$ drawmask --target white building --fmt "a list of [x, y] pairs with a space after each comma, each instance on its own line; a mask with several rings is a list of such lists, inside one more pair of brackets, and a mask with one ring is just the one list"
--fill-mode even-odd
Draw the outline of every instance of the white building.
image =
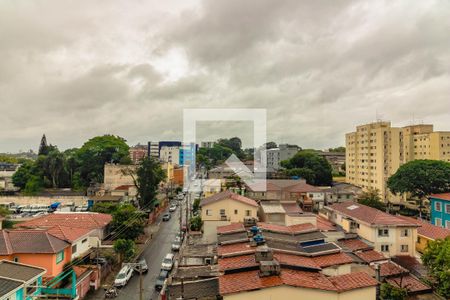
[[176, 146], [163, 146], [162, 148], [161, 146], [159, 157], [160, 161], [165, 162], [170, 162], [174, 164], [180, 164], [180, 147]]
[[278, 148], [274, 148], [265, 150], [262, 150], [266, 153], [265, 158], [263, 154], [262, 157], [262, 165], [268, 168], [270, 167], [276, 170], [280, 169], [280, 165], [281, 161], [287, 160], [293, 157], [300, 149], [298, 146], [286, 144], [280, 144]]

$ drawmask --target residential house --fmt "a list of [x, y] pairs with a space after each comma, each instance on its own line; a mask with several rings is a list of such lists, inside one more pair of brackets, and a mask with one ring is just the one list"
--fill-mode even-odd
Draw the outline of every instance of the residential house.
[[244, 222], [245, 219], [250, 218], [256, 219], [257, 215], [258, 205], [256, 201], [252, 199], [233, 193], [227, 190], [203, 199], [200, 203], [201, 211], [201, 216], [204, 223], [204, 235], [206, 240], [211, 241], [215, 241], [216, 235], [216, 226], [227, 225], [236, 222]]
[[429, 197], [430, 201], [431, 209], [431, 222], [433, 225], [445, 228], [450, 229], [450, 193], [444, 193], [440, 194], [436, 194]]
[[3, 259], [0, 263], [0, 299], [11, 300], [24, 300], [38, 298], [41, 293], [43, 282], [43, 277], [46, 272], [46, 270], [42, 268], [20, 263], [8, 261]]
[[[254, 232], [254, 227], [247, 233], [243, 225], [234, 224], [218, 228], [219, 244], [217, 251], [219, 258], [219, 292], [223, 299], [366, 299], [376, 299], [376, 287], [378, 282], [365, 272], [351, 272], [353, 261], [352, 257], [341, 251], [341, 248], [334, 243], [325, 243], [325, 236], [315, 229], [313, 225], [309, 224], [286, 226], [262, 223], [258, 223], [258, 236], [264, 239], [258, 243], [253, 237], [248, 238], [249, 232]], [[248, 241], [243, 241], [245, 236]]]
[[223, 179], [208, 179], [204, 181], [203, 180], [202, 185], [203, 193], [204, 197], [208, 197], [221, 192], [223, 187], [225, 186], [225, 180]]
[[286, 226], [299, 224], [310, 223], [316, 226], [316, 215], [311, 213], [305, 212], [301, 209], [297, 203], [291, 203], [275, 201], [260, 201], [260, 207], [258, 212], [259, 220], [263, 222], [268, 223], [282, 225], [286, 225]]
[[325, 193], [325, 201], [328, 205], [329, 204], [337, 202], [350, 201], [356, 201], [358, 197], [362, 190], [358, 187], [350, 184], [344, 183], [337, 183], [332, 186], [323, 190]]
[[270, 200], [276, 200], [284, 202], [295, 202], [300, 204], [304, 211], [310, 211], [314, 208], [319, 209], [324, 206], [325, 192], [317, 187], [307, 184], [305, 180], [270, 179], [265, 181], [256, 182], [254, 185], [250, 186], [246, 185], [246, 195], [251, 198], [261, 201]]
[[45, 269], [46, 271], [45, 277], [54, 277], [62, 272], [65, 264], [71, 262], [71, 245], [68, 243], [51, 234], [47, 230], [21, 229], [16, 230], [4, 230], [0, 231], [0, 259], [12, 261], [35, 266]]
[[14, 185], [12, 181], [12, 177], [17, 170], [20, 166], [21, 165], [16, 164], [4, 163], [0, 162], [0, 191], [13, 192], [18, 190], [18, 188], [14, 186]]
[[[27, 221], [15, 225], [16, 228], [52, 228], [56, 226], [60, 226], [74, 229], [84, 229], [90, 233], [88, 233], [89, 247], [94, 248], [101, 245], [101, 241], [107, 238], [110, 233], [110, 224], [112, 220], [112, 215], [107, 214], [87, 212], [89, 213], [65, 213], [55, 212], [55, 213], [46, 215]], [[83, 249], [85, 249], [85, 245], [81, 247], [77, 247], [78, 252]], [[80, 241], [84, 241], [83, 237]]]
[[450, 235], [450, 229], [448, 229], [433, 225], [428, 222], [424, 220], [403, 216], [398, 216], [411, 222], [414, 222], [420, 226], [417, 229], [417, 235], [416, 250], [421, 253], [426, 249], [430, 241], [434, 241], [438, 239], [444, 239]]
[[119, 200], [129, 201], [131, 200], [135, 200], [137, 195], [137, 188], [134, 184], [132, 185], [122, 185], [118, 187], [117, 187], [113, 190], [110, 193], [111, 196], [119, 196], [123, 198]]
[[420, 227], [416, 223], [394, 216], [373, 208], [350, 201], [340, 203], [336, 203], [330, 206], [324, 207], [321, 214], [337, 225], [341, 227], [345, 232], [357, 234], [372, 246], [378, 251], [389, 257], [397, 255], [406, 255], [415, 256], [415, 245], [417, 238], [417, 227]]

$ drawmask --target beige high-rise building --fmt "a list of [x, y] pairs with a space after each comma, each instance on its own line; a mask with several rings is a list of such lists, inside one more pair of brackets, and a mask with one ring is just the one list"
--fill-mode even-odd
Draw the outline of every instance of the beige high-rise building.
[[362, 187], [365, 190], [372, 189], [378, 189], [385, 200], [399, 200], [390, 194], [386, 184], [389, 177], [394, 174], [401, 165], [409, 161], [419, 159], [424, 159], [441, 160], [450, 162], [450, 131], [444, 132], [433, 132], [433, 125], [422, 124], [403, 127], [391, 127], [391, 122], [380, 122], [382, 121], [358, 126], [356, 132], [346, 134], [346, 182]]

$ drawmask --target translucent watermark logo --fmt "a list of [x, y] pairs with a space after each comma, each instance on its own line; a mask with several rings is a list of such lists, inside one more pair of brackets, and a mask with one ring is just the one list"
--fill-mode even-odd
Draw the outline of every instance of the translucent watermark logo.
[[[224, 163], [253, 191], [266, 191], [266, 169], [261, 163], [266, 161], [266, 151], [257, 151], [260, 147], [266, 145], [267, 116], [266, 109], [247, 109], [243, 108], [229, 109], [204, 109], [184, 109], [183, 114], [183, 145], [192, 145], [196, 138], [196, 134], [197, 122], [207, 121], [229, 121], [233, 122], [250, 121], [253, 123], [253, 145], [254, 153], [253, 168], [249, 169], [236, 155], [232, 154]], [[190, 165], [185, 167], [184, 186], [184, 191], [195, 192], [200, 191], [202, 184], [195, 180], [196, 172], [196, 164], [194, 158]]]

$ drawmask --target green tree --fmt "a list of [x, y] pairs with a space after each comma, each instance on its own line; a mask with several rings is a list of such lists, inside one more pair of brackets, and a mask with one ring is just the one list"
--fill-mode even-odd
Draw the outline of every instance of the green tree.
[[433, 286], [439, 294], [447, 299], [450, 299], [450, 237], [445, 238], [444, 240], [440, 239], [434, 241], [430, 241], [422, 257], [423, 263], [427, 266], [429, 274], [432, 279]]
[[44, 184], [42, 180], [39, 176], [33, 175], [32, 175], [27, 182], [24, 189], [23, 188], [23, 193], [28, 196], [32, 196], [36, 195], [43, 190], [44, 186]]
[[405, 300], [407, 297], [407, 290], [402, 288], [396, 287], [387, 283], [383, 283], [380, 288], [380, 299], [385, 300]]
[[329, 148], [328, 151], [331, 152], [344, 153], [346, 152], [346, 148], [342, 146], [334, 148]]
[[200, 206], [200, 200], [201, 202], [200, 198], [196, 198], [193, 203], [193, 211], [198, 211], [198, 210]]
[[18, 159], [10, 155], [2, 154], [0, 154], [0, 162], [13, 164], [17, 164], [19, 163]]
[[32, 160], [21, 165], [17, 171], [13, 174], [12, 178], [13, 184], [21, 189], [24, 189], [27, 183], [30, 179], [36, 172], [36, 164]]
[[77, 153], [76, 158], [78, 162], [77, 172], [79, 177], [80, 182], [84, 187], [88, 187], [93, 182], [99, 183], [103, 182], [104, 168], [105, 163], [111, 163], [130, 164], [131, 160], [129, 156], [129, 147], [124, 139], [120, 137], [112, 135], [105, 135], [103, 136], [98, 136], [90, 139], [81, 147]]
[[387, 208], [386, 207], [379, 195], [379, 190], [375, 189], [369, 189], [368, 191], [364, 191], [358, 198], [358, 203], [383, 211]]
[[157, 199], [156, 198], [158, 192], [158, 188], [161, 181], [165, 179], [166, 175], [158, 161], [150, 157], [145, 157], [141, 162], [141, 163], [137, 169], [129, 168], [124, 171], [124, 174], [132, 177], [135, 185], [137, 189], [137, 196], [140, 208], [152, 211], [156, 204]]
[[409, 193], [414, 197], [421, 199], [433, 193], [441, 193], [450, 191], [450, 163], [442, 161], [432, 160], [413, 160], [401, 166], [394, 175], [389, 178], [387, 184], [389, 189], [395, 194]]
[[105, 202], [106, 203], [100, 202], [96, 203], [95, 203], [92, 209], [93, 212], [109, 214], [114, 214], [112, 213], [116, 212], [119, 207], [118, 204]]
[[203, 225], [203, 222], [200, 216], [194, 216], [196, 217], [192, 217], [189, 222], [190, 226], [190, 230], [195, 231], [200, 231]]
[[136, 252], [136, 246], [133, 240], [125, 239], [119, 239], [114, 242], [113, 248], [116, 254], [118, 255], [119, 259], [118, 258], [119, 264], [120, 264], [125, 261], [126, 262], [131, 260], [134, 256]]
[[58, 150], [56, 146], [52, 147], [47, 147], [47, 155], [42, 156], [42, 163], [42, 167], [44, 172], [48, 177], [51, 182], [53, 188], [61, 187], [60, 185], [62, 172], [64, 169], [64, 155]]
[[134, 240], [144, 233], [145, 221], [145, 214], [137, 210], [134, 206], [128, 204], [119, 207], [112, 215], [112, 226], [113, 234], [119, 239], [123, 239]]
[[273, 142], [268, 142], [264, 144], [264, 148], [267, 149], [271, 149], [276, 148], [278, 147], [276, 143], [272, 141]]
[[[284, 172], [289, 175], [289, 171], [289, 170], [294, 169], [302, 169], [297, 171], [300, 176], [303, 173], [304, 176], [308, 176], [308, 178], [305, 178], [309, 184], [318, 185], [331, 185], [332, 181], [332, 170], [331, 166], [326, 159], [320, 156], [316, 153], [312, 151], [300, 151], [290, 159], [285, 161], [281, 161], [281, 166], [288, 170]], [[294, 171], [290, 173], [291, 175], [296, 173]], [[306, 171], [308, 168], [311, 172]], [[311, 174], [314, 173], [314, 176]]]

